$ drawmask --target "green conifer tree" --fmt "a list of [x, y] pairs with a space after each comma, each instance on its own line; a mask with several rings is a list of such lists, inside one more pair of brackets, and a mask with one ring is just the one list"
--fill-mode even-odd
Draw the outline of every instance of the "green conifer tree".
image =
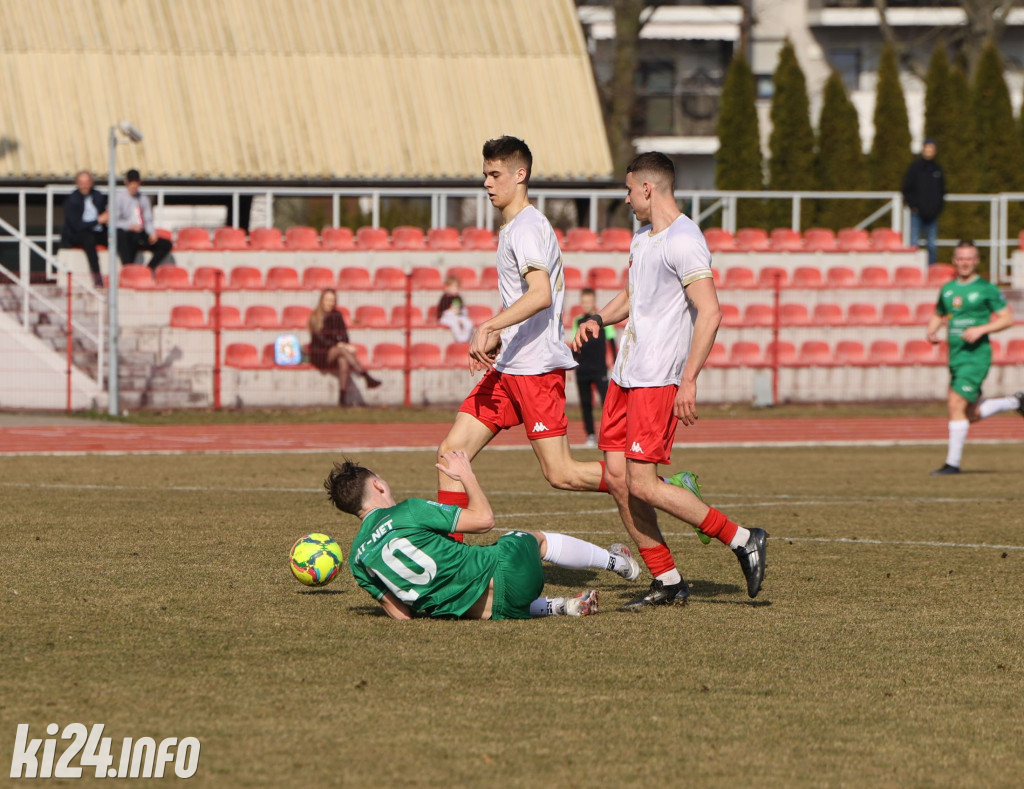
[[[774, 90], [771, 106], [772, 129], [770, 139], [769, 187], [773, 190], [812, 190], [816, 184], [813, 172], [815, 139], [810, 120], [809, 102], [805, 77], [799, 65], [792, 44], [787, 40], [782, 47], [774, 77]], [[772, 200], [769, 207], [772, 225], [780, 227], [790, 226], [791, 208], [788, 201]]]
[[874, 116], [874, 137], [868, 160], [871, 189], [899, 191], [904, 174], [912, 159], [910, 145], [911, 139], [906, 105], [899, 77], [899, 67], [897, 55], [893, 47], [887, 44], [883, 50], [879, 65]]
[[[869, 186], [862, 148], [857, 111], [848, 96], [839, 72], [833, 71], [825, 84], [822, 109], [819, 121], [816, 171], [818, 178], [817, 188], [824, 191], [852, 191], [867, 190]], [[814, 224], [836, 230], [853, 226], [866, 216], [866, 202], [862, 200], [834, 200], [819, 200]]]
[[[730, 64], [721, 95], [721, 107], [717, 127], [719, 146], [716, 158], [715, 182], [718, 189], [730, 190], [759, 191], [763, 189], [763, 158], [761, 153], [759, 124], [756, 106], [756, 87], [753, 73], [742, 51], [737, 51]], [[763, 226], [765, 220], [763, 201], [749, 199], [739, 201], [737, 227]]]
[[[978, 192], [978, 177], [976, 131], [972, 107], [972, 96], [967, 76], [961, 63], [957, 62], [949, 68], [949, 116], [952, 120], [944, 142], [940, 142], [937, 158], [945, 173], [947, 190], [951, 193], [969, 194]], [[950, 202], [940, 218], [940, 235], [945, 238], [979, 238], [988, 233], [988, 216], [984, 207], [977, 204]], [[945, 260], [947, 256], [940, 249], [940, 259]]]
[[924, 136], [935, 140], [940, 151], [945, 149], [951, 129], [955, 119], [951, 114], [951, 98], [950, 67], [944, 42], [940, 41], [935, 47], [930, 60], [926, 78], [925, 111], [925, 119]]

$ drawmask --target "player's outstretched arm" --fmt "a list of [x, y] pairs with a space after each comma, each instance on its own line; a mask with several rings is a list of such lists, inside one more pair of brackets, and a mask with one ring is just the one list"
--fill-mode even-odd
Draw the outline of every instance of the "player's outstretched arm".
[[[618, 293], [599, 313], [605, 326], [613, 325], [629, 317], [629, 301], [627, 291], [623, 290]], [[588, 340], [597, 337], [599, 332], [605, 330], [595, 321], [589, 321], [581, 322], [571, 343], [572, 350], [577, 353]]]
[[693, 330], [690, 351], [681, 378], [680, 385], [674, 406], [674, 415], [685, 425], [693, 425], [698, 419], [696, 404], [696, 380], [713, 347], [722, 318], [721, 310], [712, 277], [707, 277], [695, 281], [686, 287], [686, 293], [697, 312]]
[[457, 531], [463, 533], [484, 533], [495, 527], [494, 515], [488, 500], [473, 471], [467, 453], [462, 450], [455, 450], [441, 455], [442, 462], [435, 464], [438, 470], [450, 478], [462, 484], [468, 497], [468, 505], [464, 507], [458, 521]]
[[940, 339], [939, 331], [945, 322], [945, 317], [936, 313], [934, 313], [930, 316], [926, 331], [927, 339], [933, 343], [938, 343]]
[[398, 620], [409, 620], [413, 618], [413, 611], [389, 591], [379, 600], [382, 606], [390, 618]]
[[502, 329], [521, 323], [551, 305], [552, 301], [551, 287], [548, 272], [543, 269], [529, 269], [524, 278], [527, 284], [527, 290], [522, 296], [502, 311], [479, 326], [471, 341], [470, 350], [471, 360], [488, 369], [493, 369], [493, 360], [490, 354], [495, 344], [494, 335]]

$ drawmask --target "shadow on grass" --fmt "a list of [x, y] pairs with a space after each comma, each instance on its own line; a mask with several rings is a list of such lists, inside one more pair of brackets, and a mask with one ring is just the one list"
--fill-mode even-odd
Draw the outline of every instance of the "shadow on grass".
[[[544, 568], [545, 583], [569, 586], [573, 586], [591, 582], [597, 582], [600, 577], [605, 574], [590, 570], [575, 570], [557, 567], [545, 563]], [[603, 580], [614, 580], [618, 578], [612, 574], [608, 574]]]
[[301, 589], [296, 591], [295, 594], [308, 595], [339, 595], [346, 594], [346, 590], [342, 589], [313, 588], [311, 589]]
[[698, 580], [690, 582], [691, 597], [715, 597], [721, 595], [733, 595], [741, 592], [745, 593], [746, 589], [736, 584], [724, 584], [711, 581]]

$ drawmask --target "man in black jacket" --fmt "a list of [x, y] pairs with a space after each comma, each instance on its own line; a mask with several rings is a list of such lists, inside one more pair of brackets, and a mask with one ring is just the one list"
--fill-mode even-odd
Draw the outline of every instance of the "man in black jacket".
[[64, 213], [65, 217], [61, 235], [61, 246], [82, 248], [85, 253], [97, 287], [103, 287], [96, 247], [107, 243], [107, 231], [106, 224], [109, 219], [107, 208], [107, 197], [94, 188], [92, 176], [88, 171], [80, 171], [76, 177], [77, 189], [66, 198], [64, 204]]
[[906, 204], [911, 210], [911, 243], [916, 245], [923, 236], [927, 249], [929, 266], [937, 261], [936, 241], [938, 217], [943, 209], [946, 190], [943, 170], [936, 159], [937, 146], [934, 140], [926, 139], [923, 145], [920, 157], [913, 161], [904, 175], [902, 190]]

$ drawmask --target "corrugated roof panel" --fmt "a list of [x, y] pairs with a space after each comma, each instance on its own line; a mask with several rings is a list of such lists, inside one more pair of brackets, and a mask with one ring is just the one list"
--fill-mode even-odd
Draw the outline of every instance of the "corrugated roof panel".
[[611, 162], [587, 52], [572, 0], [220, 0], [75, 0], [0, 0], [0, 83], [7, 99], [0, 107], [0, 132], [18, 145], [0, 158], [0, 180], [67, 178], [83, 167], [105, 172], [108, 126], [127, 118], [145, 132], [144, 142], [119, 148], [118, 168], [137, 166], [150, 179], [478, 179], [482, 141], [503, 133], [522, 135], [535, 151], [537, 178], [587, 178], [610, 175]]

